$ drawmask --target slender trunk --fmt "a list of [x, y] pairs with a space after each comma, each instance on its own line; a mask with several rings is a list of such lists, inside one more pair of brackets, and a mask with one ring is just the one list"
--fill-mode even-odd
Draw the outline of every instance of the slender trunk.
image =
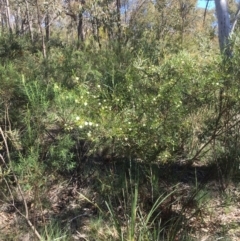
[[7, 27], [7, 21], [6, 16], [7, 15], [3, 14], [2, 19], [2, 33], [4, 34]]
[[83, 30], [83, 14], [81, 10], [78, 15], [78, 24], [77, 29], [78, 41], [77, 48], [80, 48], [80, 44], [84, 41]]
[[49, 18], [50, 20], [49, 15], [49, 13], [47, 12], [45, 19], [45, 25], [46, 37], [46, 41], [47, 43], [50, 39], [50, 23]]
[[97, 42], [99, 46], [100, 50], [101, 48], [100, 36], [99, 32], [100, 24], [99, 20], [97, 16], [97, 11], [95, 7], [95, 4], [94, 7], [94, 16], [92, 20], [92, 30], [94, 38]]
[[32, 45], [34, 41], [32, 27], [32, 21], [30, 17], [29, 9], [28, 2], [29, 1], [25, 0], [26, 7], [27, 21], [28, 26], [31, 39]]
[[99, 30], [100, 26], [99, 21], [100, 20], [96, 19], [96, 36], [99, 47], [101, 50], [101, 46], [100, 37]]
[[1, 19], [1, 33], [4, 34], [6, 25], [7, 25], [6, 16], [5, 6], [5, 2], [2, 0], [0, 2]]
[[20, 17], [21, 19], [20, 14], [21, 16], [20, 12], [21, 13], [19, 4], [18, 2], [17, 13], [16, 11], [15, 22], [15, 30], [16, 34], [20, 34], [20, 28], [21, 30], [20, 23]]
[[185, 19], [186, 15], [185, 12], [186, 4], [182, 2], [180, 2], [179, 10], [180, 12], [181, 20], [181, 24], [180, 29], [181, 27], [180, 31], [181, 41], [181, 45], [183, 44], [184, 32], [185, 28], [184, 30], [185, 23]]
[[99, 21], [97, 18], [94, 18], [91, 23], [92, 25], [92, 32], [94, 40], [97, 41], [98, 44], [100, 49], [101, 49], [101, 43], [100, 39], [99, 30], [100, 26]]
[[230, 37], [232, 35], [234, 31], [238, 20], [240, 15], [240, 3], [238, 6], [238, 9], [235, 15], [235, 17], [233, 21], [230, 33]]
[[222, 53], [228, 56], [229, 55], [231, 54], [229, 46], [228, 41], [229, 36], [231, 27], [230, 26], [230, 20], [228, 10], [227, 0], [215, 0], [216, 10], [217, 17], [218, 23], [218, 33], [220, 49], [221, 53]]
[[12, 26], [11, 17], [10, 8], [9, 1], [8, 0], [4, 0], [6, 1], [6, 11], [8, 26], [10, 34], [12, 34], [12, 28], [13, 30]]
[[40, 16], [40, 12], [38, 0], [36, 0], [37, 14], [38, 15], [37, 18], [40, 32], [42, 41], [42, 53], [45, 60], [47, 56], [46, 52], [46, 48], [44, 35], [43, 30], [41, 24]]
[[4, 17], [2, 13], [1, 14], [1, 29], [2, 35], [4, 32]]
[[116, 0], [117, 12], [117, 28], [118, 34], [117, 32], [118, 46], [120, 51], [121, 45], [120, 43], [121, 39], [121, 15], [120, 10], [121, 6], [121, 2], [120, 0]]
[[[229, 44], [229, 39], [231, 28], [230, 23], [230, 19], [228, 9], [227, 0], [215, 0], [216, 11], [218, 23], [218, 34], [220, 50], [224, 57], [230, 57], [231, 55], [231, 50]], [[226, 81], [223, 88], [222, 86], [219, 93], [219, 117], [222, 117], [222, 114], [224, 102], [224, 89], [226, 89], [227, 83]], [[224, 58], [223, 64], [225, 64], [226, 58]]]

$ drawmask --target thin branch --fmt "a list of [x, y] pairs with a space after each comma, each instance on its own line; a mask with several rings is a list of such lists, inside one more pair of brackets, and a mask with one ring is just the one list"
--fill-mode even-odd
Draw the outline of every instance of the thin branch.
[[195, 159], [199, 157], [199, 156], [202, 152], [213, 140], [222, 133], [221, 129], [219, 129], [219, 124], [223, 115], [228, 109], [227, 108], [223, 110], [219, 113], [218, 114], [215, 124], [215, 128], [214, 128], [213, 132], [207, 142], [205, 143], [204, 144], [195, 154], [192, 158], [186, 160], [187, 163], [192, 164]]
[[236, 12], [235, 17], [230, 31], [230, 35], [231, 37], [235, 29], [238, 19], [240, 15], [240, 3], [238, 6], [237, 14]]
[[207, 1], [204, 13], [203, 26], [205, 24], [205, 20], [208, 6], [210, 0], [207, 0]]

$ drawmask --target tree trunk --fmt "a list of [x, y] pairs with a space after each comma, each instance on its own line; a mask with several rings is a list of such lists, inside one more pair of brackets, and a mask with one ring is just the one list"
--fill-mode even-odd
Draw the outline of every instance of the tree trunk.
[[117, 14], [117, 32], [118, 30], [117, 35], [118, 42], [119, 52], [121, 48], [120, 40], [121, 42], [121, 14], [120, 10], [121, 8], [121, 4], [120, 0], [116, 0]]
[[6, 22], [6, 16], [3, 11], [3, 9], [1, 9], [1, 33], [4, 34]]
[[21, 30], [21, 20], [20, 22], [21, 17], [21, 13], [19, 3], [18, 4], [18, 5], [15, 17], [15, 32], [17, 35], [20, 34]]
[[40, 18], [40, 13], [39, 4], [38, 0], [36, 0], [37, 15], [38, 23], [40, 31], [42, 42], [42, 51], [43, 57], [45, 60], [47, 56], [46, 49], [45, 40], [43, 31]]
[[13, 30], [12, 25], [11, 18], [10, 7], [9, 2], [10, 1], [6, 0], [6, 12], [8, 24], [8, 26], [10, 34], [12, 34], [12, 28]]
[[83, 34], [83, 14], [81, 10], [78, 15], [78, 24], [77, 29], [78, 41], [77, 48], [80, 48], [80, 44], [82, 43], [84, 39]]
[[31, 39], [32, 45], [34, 41], [33, 37], [32, 22], [31, 18], [30, 17], [29, 8], [27, 0], [25, 0], [26, 7], [27, 21], [28, 26]]
[[228, 10], [227, 0], [215, 0], [216, 10], [217, 17], [218, 23], [218, 33], [220, 49], [221, 53], [222, 53], [228, 56], [228, 55], [232, 54], [230, 52], [230, 49], [228, 43], [229, 43], [228, 40], [230, 32], [231, 27], [230, 26], [230, 20]]
[[49, 13], [47, 12], [45, 19], [45, 24], [46, 38], [46, 42], [49, 42], [50, 38], [50, 23], [49, 19], [50, 19], [49, 17]]
[[101, 46], [100, 37], [99, 30], [100, 26], [99, 21], [100, 20], [96, 19], [96, 36], [99, 47], [101, 50]]

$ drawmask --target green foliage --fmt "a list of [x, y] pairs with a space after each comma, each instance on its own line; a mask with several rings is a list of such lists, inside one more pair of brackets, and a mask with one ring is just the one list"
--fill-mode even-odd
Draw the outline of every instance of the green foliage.
[[[20, 123], [26, 126], [28, 131], [22, 134], [23, 145], [29, 147], [29, 143], [39, 143], [40, 149], [44, 149], [45, 154], [54, 159], [54, 167], [58, 158], [63, 159], [58, 163], [72, 163], [74, 155], [70, 150], [73, 146], [73, 139], [77, 138], [91, 143], [92, 148], [88, 154], [92, 154], [97, 150], [109, 147], [115, 156], [123, 156], [138, 158], [148, 162], [155, 161], [164, 162], [177, 159], [184, 155], [190, 157], [197, 153], [200, 146], [210, 138], [216, 127], [214, 123], [218, 115], [218, 95], [221, 88], [227, 84], [228, 88], [226, 93], [229, 100], [225, 102], [237, 104], [237, 89], [228, 78], [228, 69], [222, 69], [221, 59], [209, 58], [207, 63], [185, 50], [159, 59], [159, 52], [158, 48], [150, 50], [143, 48], [139, 51], [132, 51], [126, 47], [121, 53], [108, 49], [97, 50], [98, 57], [95, 59], [96, 51], [86, 49], [79, 52], [70, 47], [62, 48], [58, 47], [48, 53], [48, 60], [41, 60], [38, 54], [31, 56], [31, 60], [38, 58], [38, 62], [34, 61], [26, 62], [26, 66], [19, 67], [29, 75], [20, 77], [14, 64], [3, 67], [2, 76], [2, 96], [17, 96], [20, 101], [21, 118], [10, 117], [15, 119], [16, 126]], [[46, 137], [43, 133], [53, 128], [59, 130], [56, 140], [45, 149], [44, 143]], [[232, 66], [237, 66], [237, 54], [232, 61]], [[53, 153], [58, 143], [62, 151]], [[152, 58], [148, 58], [151, 51]], [[235, 69], [235, 76], [239, 75]]]
[[46, 226], [45, 226], [43, 230], [41, 235], [42, 239], [41, 241], [50, 241], [55, 240], [70, 241], [70, 237], [68, 231], [63, 229], [53, 222]]
[[10, 35], [6, 35], [6, 36], [1, 38], [0, 41], [0, 47], [1, 45], [0, 52], [1, 61], [12, 60], [16, 58], [22, 57], [23, 54], [24, 44], [20, 39], [14, 38]]
[[[110, 203], [106, 202], [107, 207], [110, 215], [113, 220], [114, 226], [118, 233], [118, 240], [125, 240], [129, 241], [140, 240], [164, 240], [164, 237], [169, 237], [165, 240], [174, 240], [178, 236], [179, 226], [177, 227], [174, 219], [170, 221], [167, 225], [171, 227], [169, 230], [166, 228], [166, 223], [163, 223], [161, 217], [161, 205], [172, 205], [172, 203], [166, 204], [166, 200], [174, 194], [176, 190], [173, 186], [173, 191], [167, 194], [163, 194], [158, 197], [157, 198], [148, 212], [149, 213], [145, 213], [142, 209], [143, 204], [138, 202], [142, 200], [139, 196], [138, 189], [139, 184], [137, 180], [133, 185], [133, 189], [130, 197], [125, 197], [131, 199], [130, 202], [126, 199], [123, 204], [123, 208], [127, 208], [122, 212], [124, 212], [124, 216], [127, 220], [125, 221], [127, 226], [125, 232], [124, 224], [118, 216], [116, 211], [115, 211]], [[130, 203], [131, 207], [130, 208], [129, 215], [127, 212]], [[175, 233], [171, 231], [177, 231]]]
[[[32, 73], [29, 68], [25, 67], [30, 74], [22, 77], [18, 95], [21, 95], [21, 118], [20, 123], [27, 126], [27, 132], [23, 133], [23, 145], [29, 147], [29, 143], [39, 143], [41, 149], [49, 159], [55, 159], [51, 162], [55, 168], [59, 159], [60, 170], [69, 160], [69, 167], [73, 168], [74, 155], [71, 150], [74, 145], [73, 140], [79, 139], [91, 143], [89, 156], [98, 150], [109, 148], [114, 156], [123, 156], [137, 158], [147, 162], [156, 161], [160, 162], [173, 161], [179, 158], [194, 156], [198, 151], [200, 146], [210, 139], [216, 127], [215, 123], [219, 110], [218, 102], [220, 89], [228, 83], [226, 79], [228, 70], [221, 69], [221, 59], [209, 59], [210, 63], [205, 63], [202, 59], [186, 51], [180, 51], [167, 57], [159, 59], [148, 57], [149, 52], [140, 51], [133, 53], [127, 48], [119, 54], [110, 49], [98, 50], [98, 58], [93, 57], [96, 53], [88, 50], [80, 51], [68, 47], [64, 49], [59, 48], [55, 51], [50, 51], [47, 62], [40, 59], [40, 63], [26, 63], [36, 70]], [[46, 141], [46, 133], [53, 129], [60, 130], [48, 146], [44, 145]], [[236, 103], [233, 96], [237, 95], [229, 87], [228, 92], [232, 102]], [[7, 90], [11, 82], [5, 82]], [[19, 84], [19, 75], [16, 75]], [[43, 68], [47, 68], [43, 74]], [[45, 80], [41, 80], [45, 76]]]
[[73, 147], [74, 143], [70, 136], [66, 134], [66, 135], [61, 136], [63, 137], [58, 136], [55, 142], [57, 142], [51, 145], [49, 149], [49, 156], [46, 163], [46, 167], [50, 167], [55, 168], [60, 171], [72, 170], [75, 166], [74, 159], [74, 155], [71, 151], [72, 147]]
[[[48, 57], [44, 60], [40, 52], [32, 50], [26, 39], [10, 39], [6, 37], [0, 37], [0, 54], [2, 58], [0, 68], [0, 124], [4, 127], [8, 140], [13, 163], [11, 168], [15, 171], [24, 190], [38, 190], [39, 195], [44, 194], [44, 186], [47, 181], [43, 176], [71, 173], [79, 171], [86, 160], [92, 163], [105, 164], [109, 161], [123, 162], [122, 173], [115, 174], [112, 170], [102, 180], [100, 168], [93, 176], [98, 178], [99, 189], [105, 201], [111, 195], [107, 207], [119, 239], [135, 240], [138, 231], [140, 240], [158, 240], [162, 227], [159, 223], [153, 227], [152, 215], [169, 195], [163, 196], [159, 189], [159, 180], [156, 173], [150, 175], [146, 170], [142, 178], [150, 179], [152, 201], [156, 200], [148, 214], [141, 210], [139, 200], [140, 186], [134, 187], [124, 179], [130, 174], [126, 174], [125, 165], [140, 162], [144, 164], [162, 164], [184, 160], [192, 162], [197, 159], [204, 161], [217, 161], [230, 177], [236, 175], [239, 164], [239, 88], [240, 42], [236, 34], [232, 47], [234, 55], [226, 62], [219, 56], [202, 53], [212, 46], [209, 39], [198, 48], [192, 42], [189, 50], [175, 35], [172, 40], [170, 34], [160, 41], [156, 40], [153, 32], [144, 21], [136, 29], [136, 33], [126, 33], [133, 38], [120, 50], [117, 42], [108, 43], [110, 47], [92, 47], [82, 44], [82, 50], [77, 50], [71, 46], [62, 46], [56, 39], [56, 43], [49, 43]], [[117, 197], [121, 193], [126, 199], [125, 217], [130, 222], [124, 236], [115, 209]], [[173, 226], [168, 240], [173, 240], [177, 231]], [[62, 236], [54, 226], [51, 237]], [[206, 193], [200, 193], [195, 199], [200, 200]], [[180, 219], [174, 223], [179, 228]], [[0, 146], [3, 150], [2, 140], [0, 140]], [[143, 25], [146, 29], [138, 30]], [[140, 36], [138, 41], [134, 36]], [[209, 53], [215, 53], [212, 48]], [[119, 180], [114, 178], [119, 174]], [[132, 203], [131, 208], [126, 204]]]

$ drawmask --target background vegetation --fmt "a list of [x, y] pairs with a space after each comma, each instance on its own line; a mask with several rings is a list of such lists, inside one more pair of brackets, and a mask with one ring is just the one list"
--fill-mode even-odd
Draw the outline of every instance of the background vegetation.
[[[1, 1], [0, 72], [0, 184], [1, 188], [0, 199], [2, 212], [16, 213], [17, 219], [12, 225], [14, 232], [3, 231], [2, 240], [22, 240], [28, 234], [28, 240], [173, 240], [201, 240], [195, 236], [198, 229], [190, 225], [193, 217], [202, 223], [202, 208], [212, 196], [205, 183], [213, 179], [219, 184], [219, 190], [223, 197], [229, 182], [239, 180], [239, 134], [240, 84], [239, 80], [240, 46], [238, 26], [230, 41], [232, 56], [227, 59], [220, 55], [213, 11], [196, 8], [196, 1], [111, 1], [16, 1]], [[235, 3], [231, 2], [231, 13], [235, 11]], [[188, 193], [184, 192], [186, 183], [190, 185]]]

